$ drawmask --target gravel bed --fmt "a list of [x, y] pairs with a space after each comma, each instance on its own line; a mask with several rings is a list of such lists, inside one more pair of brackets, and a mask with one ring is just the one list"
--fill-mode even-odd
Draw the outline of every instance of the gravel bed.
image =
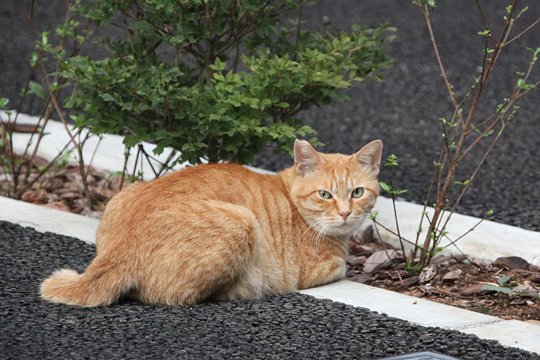
[[[351, 100], [325, 108], [311, 110], [303, 115], [307, 123], [314, 127], [330, 152], [352, 152], [369, 140], [380, 137], [385, 143], [385, 154], [394, 153], [399, 157], [401, 166], [394, 178], [398, 187], [409, 189], [404, 199], [421, 203], [432, 173], [432, 163], [440, 146], [440, 131], [438, 118], [451, 116], [451, 110], [445, 88], [441, 81], [427, 32], [418, 8], [412, 5], [411, 0], [352, 1], [348, 0], [316, 0], [302, 14], [308, 28], [317, 28], [325, 15], [337, 27], [345, 29], [356, 23], [372, 26], [385, 22], [398, 28], [391, 50], [395, 65], [389, 69], [383, 83], [370, 82], [359, 84], [348, 92]], [[540, 163], [537, 152], [540, 147], [540, 92], [536, 91], [532, 96], [523, 101], [520, 115], [508, 129], [462, 203], [459, 212], [480, 217], [489, 209], [496, 211], [493, 220], [540, 232], [540, 192], [536, 190], [540, 182]], [[480, 69], [483, 44], [477, 32], [483, 29], [474, 0], [438, 0], [434, 20], [434, 31], [439, 40], [441, 55], [459, 96], [466, 91], [464, 87]], [[27, 78], [29, 68], [28, 61], [32, 45], [26, 23], [14, 1], [1, 1], [0, 7], [0, 45], [4, 55], [0, 59], [0, 96], [9, 97], [13, 105], [17, 104], [20, 90]], [[508, 94], [508, 88], [515, 80], [515, 71], [522, 71], [531, 55], [525, 48], [539, 46], [540, 26], [505, 50], [480, 108], [482, 113], [495, 108]], [[50, 31], [63, 17], [63, 2], [37, 2], [35, 9], [37, 29]], [[486, 17], [497, 35], [508, 0], [480, 1], [484, 6]], [[273, 154], [269, 149], [257, 158], [255, 165], [272, 170], [278, 170], [290, 164], [290, 158]], [[540, 16], [540, 8], [535, 0], [523, 0], [520, 4], [529, 6], [529, 11], [519, 20], [515, 34]], [[25, 112], [39, 114], [41, 109], [35, 99], [22, 106]], [[467, 161], [458, 180], [466, 178], [472, 169], [473, 161]], [[479, 154], [473, 154], [471, 160], [479, 159]], [[388, 174], [384, 170], [381, 177], [388, 179]]]
[[319, 359], [377, 358], [419, 351], [433, 351], [463, 359], [540, 359], [540, 356], [517, 349], [503, 347], [494, 341], [480, 340], [475, 336], [441, 329], [418, 326], [359, 308], [298, 294], [271, 297], [263, 300], [203, 304], [192, 307], [172, 307], [143, 305], [135, 302], [128, 302], [108, 307], [85, 309], [41, 302], [37, 292], [40, 281], [58, 267], [70, 267], [81, 271], [94, 255], [94, 247], [75, 239], [50, 233], [39, 233], [32, 229], [0, 221], [0, 330], [0, 357], [4, 359], [115, 358], [246, 359], [294, 358]]

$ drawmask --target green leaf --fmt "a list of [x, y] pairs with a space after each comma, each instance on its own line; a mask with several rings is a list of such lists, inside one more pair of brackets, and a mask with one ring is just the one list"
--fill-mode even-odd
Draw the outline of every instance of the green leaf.
[[487, 37], [491, 36], [491, 32], [490, 28], [486, 28], [482, 31], [479, 31], [477, 34], [483, 37]]
[[369, 219], [375, 221], [379, 214], [379, 211], [374, 210], [376, 211], [371, 211], [369, 215], [368, 214]]
[[508, 295], [512, 294], [512, 289], [507, 287], [501, 287], [494, 285], [489, 284], [485, 284], [480, 287], [481, 291], [482, 290], [490, 291], [500, 293], [504, 293]]
[[9, 102], [9, 99], [7, 98], [0, 98], [0, 108], [2, 108], [6, 107]]
[[470, 179], [465, 179], [467, 180], [459, 181], [454, 181], [454, 185], [455, 183], [456, 185], [464, 187], [469, 185], [470, 183]]
[[505, 275], [503, 276], [498, 279], [497, 278], [497, 283], [502, 286], [508, 283], [508, 282], [511, 278], [511, 276], [507, 275]]
[[384, 166], [389, 167], [396, 167], [399, 165], [397, 159], [398, 159], [396, 155], [394, 154], [390, 154], [387, 158], [384, 164]]
[[[129, 134], [124, 141], [129, 148], [144, 140], [155, 144], [157, 151], [169, 147], [182, 151], [177, 161], [201, 162], [202, 158], [214, 162], [222, 160], [245, 162], [269, 145], [281, 152], [290, 154], [295, 137], [311, 137], [316, 144], [315, 131], [304, 124], [298, 112], [344, 99], [344, 91], [356, 82], [380, 78], [383, 69], [391, 64], [385, 51], [391, 35], [387, 26], [370, 29], [355, 26], [349, 31], [332, 32], [327, 29], [319, 32], [304, 30], [297, 34], [289, 28], [289, 20], [299, 20], [297, 14], [302, 2], [287, 0], [260, 7], [260, 1], [209, 1], [205, 0], [177, 1], [151, 0], [142, 2], [135, 18], [128, 10], [132, 3], [106, 0], [93, 2], [78, 1], [74, 11], [80, 22], [109, 23], [114, 20], [118, 27], [118, 37], [108, 38], [96, 31], [96, 43], [104, 45], [104, 57], [77, 56], [70, 58], [57, 51], [57, 36], [51, 37], [40, 46], [38, 54], [46, 56], [46, 60], [62, 58], [61, 75], [76, 92], [64, 100], [78, 127], [87, 127], [94, 133]], [[78, 44], [89, 36], [82, 26], [70, 21], [57, 28], [57, 34], [68, 43]], [[213, 42], [216, 52], [207, 46]], [[241, 51], [236, 56], [236, 44]]]
[[380, 181], [379, 184], [381, 189], [386, 192], [389, 193], [393, 192], [392, 191], [392, 187], [388, 184], [384, 182]]
[[34, 81], [30, 81], [29, 84], [29, 89], [30, 87], [29, 93], [34, 94], [41, 99], [46, 100], [47, 98], [47, 93], [41, 84], [38, 83]]
[[533, 53], [533, 56], [532, 61], [535, 62], [537, 61], [538, 57], [540, 54], [540, 47], [539, 47], [535, 49], [531, 48], [529, 48], [527, 49]]
[[103, 100], [107, 102], [111, 102], [115, 101], [114, 97], [109, 94], [105, 93], [106, 94], [101, 94], [99, 95]]

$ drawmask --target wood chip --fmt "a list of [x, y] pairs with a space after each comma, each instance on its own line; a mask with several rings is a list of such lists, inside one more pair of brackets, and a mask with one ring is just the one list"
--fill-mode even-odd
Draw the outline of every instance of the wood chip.
[[352, 266], [363, 265], [367, 259], [367, 257], [365, 256], [360, 256], [350, 255], [346, 258], [346, 262], [350, 265]]
[[116, 192], [110, 189], [103, 187], [90, 186], [90, 190], [93, 198], [103, 201], [111, 199], [116, 193]]
[[65, 183], [62, 179], [55, 177], [54, 178], [50, 178], [44, 181], [42, 185], [43, 189], [48, 190], [46, 191], [51, 191], [59, 189], [63, 187]]
[[372, 275], [368, 274], [360, 273], [362, 274], [358, 274], [350, 278], [347, 278], [347, 280], [349, 280], [360, 283], [364, 283], [372, 278]]
[[490, 291], [483, 288], [484, 284], [475, 284], [467, 287], [461, 290], [460, 293], [461, 296], [470, 296], [481, 295], [489, 293]]
[[386, 250], [380, 250], [373, 253], [366, 261], [362, 270], [366, 273], [371, 273], [377, 270], [383, 269], [388, 267], [391, 263], [394, 258], [398, 257], [396, 251], [392, 249]]
[[394, 283], [395, 285], [400, 287], [401, 288], [407, 288], [414, 285], [418, 284], [418, 275], [417, 277], [416, 275], [411, 277], [403, 279], [404, 280], [397, 281]]
[[433, 279], [437, 273], [437, 266], [436, 264], [432, 264], [422, 269], [422, 270], [419, 275], [419, 279], [418, 279], [420, 284], [424, 284]]
[[43, 204], [47, 202], [48, 198], [48, 194], [46, 191], [42, 190], [29, 190], [25, 192], [21, 195], [21, 200], [32, 203], [37, 204]]
[[457, 269], [446, 272], [442, 277], [442, 280], [445, 281], [454, 281], [460, 278], [463, 272], [461, 269]]
[[526, 270], [530, 267], [528, 261], [520, 257], [514, 256], [510, 256], [508, 257], [500, 257], [495, 260], [493, 264], [497, 266], [502, 267], [509, 270], [516, 269], [521, 269]]

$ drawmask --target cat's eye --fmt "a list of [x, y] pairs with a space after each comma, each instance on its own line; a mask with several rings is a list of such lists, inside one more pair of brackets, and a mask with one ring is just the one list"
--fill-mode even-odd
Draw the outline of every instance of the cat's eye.
[[361, 187], [356, 187], [352, 192], [351, 196], [354, 198], [359, 198], [363, 195], [364, 191], [365, 190]]
[[327, 200], [332, 198], [332, 195], [327, 191], [323, 190], [319, 190], [318, 193], [320, 197]]

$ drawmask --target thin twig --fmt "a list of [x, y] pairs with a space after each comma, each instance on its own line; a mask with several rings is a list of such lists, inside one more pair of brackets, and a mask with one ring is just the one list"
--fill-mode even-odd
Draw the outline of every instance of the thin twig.
[[505, 42], [502, 46], [502, 47], [506, 47], [507, 46], [511, 43], [519, 39], [525, 34], [531, 30], [537, 25], [540, 23], [540, 17], [537, 19], [525, 29], [511, 39]]

